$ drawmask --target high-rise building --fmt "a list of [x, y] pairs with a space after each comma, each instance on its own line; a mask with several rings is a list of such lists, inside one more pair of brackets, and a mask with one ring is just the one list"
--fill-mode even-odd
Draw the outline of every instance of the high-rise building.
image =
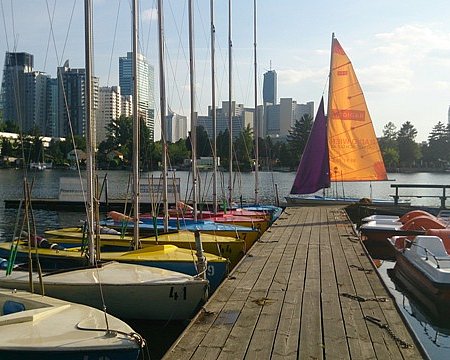
[[181, 139], [186, 139], [188, 131], [187, 128], [187, 117], [173, 112], [169, 107], [168, 114], [166, 117], [166, 141], [174, 143]]
[[267, 135], [269, 136], [277, 138], [285, 139], [291, 129], [295, 124], [296, 121], [301, 119], [305, 115], [314, 116], [314, 102], [309, 102], [305, 104], [297, 104], [297, 102], [291, 98], [281, 98], [279, 104], [275, 105], [266, 105], [265, 112]]
[[96, 112], [96, 139], [98, 144], [106, 139], [107, 135], [106, 127], [114, 120], [118, 119], [121, 114], [121, 92], [119, 86], [114, 86], [110, 87], [99, 87], [99, 104], [98, 108]]
[[[233, 138], [237, 138], [244, 129], [248, 126], [253, 130], [254, 109], [245, 108], [243, 104], [236, 104], [236, 102], [232, 101], [231, 111], [232, 113], [232, 134]], [[216, 129], [217, 135], [229, 128], [229, 101], [222, 101], [222, 108], [216, 108]], [[197, 124], [203, 126], [211, 139], [213, 135], [212, 120], [212, 116], [211, 107], [209, 107], [208, 116], [197, 116]]]
[[6, 52], [4, 64], [1, 92], [1, 100], [3, 112], [3, 120], [17, 125], [24, 130], [28, 130], [26, 125], [29, 121], [25, 120], [28, 115], [28, 108], [32, 107], [33, 103], [30, 96], [28, 96], [30, 79], [28, 76], [33, 70], [33, 65], [34, 59], [32, 54], [21, 52], [22, 53]]
[[[58, 68], [57, 72], [58, 84], [58, 120], [56, 128], [58, 137], [70, 137], [72, 133], [75, 135], [86, 136], [86, 118], [85, 114], [86, 110], [85, 97], [85, 69], [71, 69], [67, 60], [63, 66]], [[92, 116], [95, 116], [96, 109], [98, 108], [98, 78], [93, 77], [92, 82], [92, 93], [93, 97], [92, 102]]]
[[[153, 66], [149, 65], [147, 60], [143, 54], [137, 54], [137, 66], [138, 82], [137, 86], [138, 92], [138, 110], [140, 115], [144, 120], [150, 131], [153, 139], [154, 133], [154, 70]], [[132, 66], [132, 52], [128, 52], [126, 57], [119, 57], [119, 85], [123, 95], [133, 95]]]
[[276, 105], [277, 103], [277, 74], [274, 70], [270, 70], [265, 73], [264, 72], [263, 89], [263, 103], [266, 105], [270, 104], [272, 105]]

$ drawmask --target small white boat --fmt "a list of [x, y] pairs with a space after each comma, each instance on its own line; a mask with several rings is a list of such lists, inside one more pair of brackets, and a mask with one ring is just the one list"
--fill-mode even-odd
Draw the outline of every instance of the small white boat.
[[394, 268], [395, 276], [402, 282], [404, 286], [418, 298], [433, 303], [436, 307], [446, 309], [447, 313], [449, 312], [448, 305], [450, 301], [450, 237], [447, 229], [442, 229], [441, 232], [447, 232], [442, 237], [434, 235], [420, 235], [410, 238], [403, 236], [395, 236], [389, 239], [389, 241], [396, 253], [396, 264]]
[[387, 243], [387, 238], [394, 236], [411, 236], [423, 234], [429, 229], [441, 229], [446, 227], [446, 224], [439, 219], [431, 215], [418, 215], [420, 216], [413, 217], [406, 221], [401, 218], [397, 221], [380, 220], [380, 221], [373, 220], [362, 224], [359, 228], [359, 232], [364, 240], [376, 242]]
[[27, 360], [32, 359], [62, 359], [66, 360], [79, 359], [117, 359], [134, 360], [138, 359], [141, 349], [144, 344], [143, 339], [129, 326], [124, 322], [102, 311], [86, 306], [23, 291], [0, 289], [0, 360], [15, 359]]
[[[188, 275], [158, 268], [114, 262], [109, 262], [93, 267], [46, 273], [43, 277], [43, 281], [45, 294], [56, 298], [87, 305], [100, 309], [106, 308], [107, 312], [122, 319], [161, 320], [183, 320], [190, 319], [204, 302], [208, 295], [208, 281]], [[29, 290], [28, 271], [19, 271], [15, 269], [11, 275], [6, 276], [5, 270], [0, 272], [0, 287], [14, 289]], [[42, 292], [37, 272], [33, 273], [33, 279], [35, 292]]]

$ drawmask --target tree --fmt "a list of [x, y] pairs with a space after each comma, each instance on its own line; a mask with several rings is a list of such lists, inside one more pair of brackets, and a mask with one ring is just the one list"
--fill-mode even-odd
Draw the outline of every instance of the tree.
[[251, 156], [249, 155], [253, 153], [253, 132], [249, 124], [245, 129], [241, 131], [239, 137], [235, 140], [234, 145], [234, 156], [241, 171], [251, 171], [253, 163]]
[[415, 141], [417, 134], [417, 129], [408, 121], [403, 124], [398, 133], [398, 139], [399, 159], [401, 165], [410, 167], [413, 166], [420, 157], [420, 149], [418, 145]]
[[383, 129], [383, 137], [379, 139], [379, 144], [382, 155], [385, 163], [388, 168], [394, 168], [398, 167], [399, 163], [399, 153], [397, 140], [398, 136], [398, 132], [396, 126], [392, 122], [388, 122]]
[[[207, 157], [212, 156], [211, 144], [207, 132], [203, 126], [200, 125], [196, 127], [196, 153], [197, 157]], [[189, 136], [186, 140], [186, 147], [191, 153], [192, 149], [192, 142], [191, 137], [189, 132]]]
[[441, 122], [438, 122], [433, 128], [428, 138], [428, 144], [423, 149], [423, 153], [424, 161], [430, 166], [440, 167], [447, 166], [450, 159], [450, 150], [449, 131], [449, 127], [445, 125]]
[[287, 137], [288, 147], [290, 154], [289, 158], [291, 160], [289, 165], [292, 167], [296, 167], [298, 164], [305, 148], [312, 128], [313, 122], [313, 118], [308, 114], [304, 114], [300, 120], [296, 120]]
[[221, 164], [224, 168], [229, 166], [229, 133], [228, 129], [226, 129], [222, 132], [220, 132], [218, 136], [216, 141], [217, 155], [221, 160]]

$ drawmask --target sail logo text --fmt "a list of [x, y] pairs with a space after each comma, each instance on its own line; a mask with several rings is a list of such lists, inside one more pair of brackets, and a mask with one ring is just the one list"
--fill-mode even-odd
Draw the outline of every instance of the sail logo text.
[[364, 121], [365, 119], [365, 111], [357, 110], [342, 110], [332, 109], [332, 119], [347, 120]]

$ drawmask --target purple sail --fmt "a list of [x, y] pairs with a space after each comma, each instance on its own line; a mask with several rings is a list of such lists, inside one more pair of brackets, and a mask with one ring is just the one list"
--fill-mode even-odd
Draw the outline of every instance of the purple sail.
[[324, 113], [324, 105], [322, 97], [310, 135], [299, 165], [297, 171], [295, 179], [290, 194], [311, 194], [321, 189], [330, 187], [329, 167], [329, 163], [327, 139], [327, 120]]

